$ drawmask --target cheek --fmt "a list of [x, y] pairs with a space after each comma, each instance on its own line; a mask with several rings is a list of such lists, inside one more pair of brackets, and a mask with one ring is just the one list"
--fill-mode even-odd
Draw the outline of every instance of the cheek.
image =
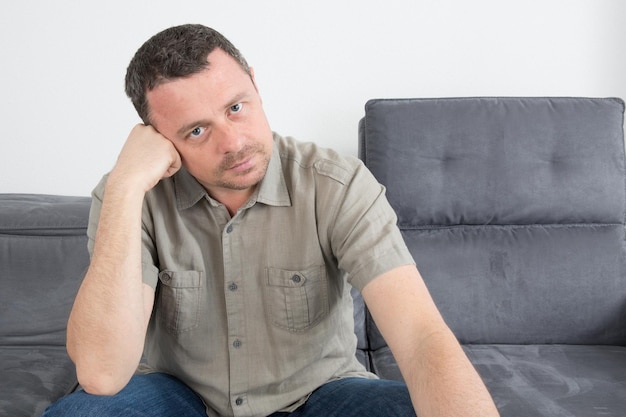
[[209, 169], [213, 164], [214, 159], [208, 149], [204, 146], [178, 146], [176, 148], [181, 158], [181, 160], [185, 168], [189, 171], [205, 170]]

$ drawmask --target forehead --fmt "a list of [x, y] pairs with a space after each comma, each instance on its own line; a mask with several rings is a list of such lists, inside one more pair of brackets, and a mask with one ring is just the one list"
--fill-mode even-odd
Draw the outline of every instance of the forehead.
[[165, 80], [146, 93], [148, 100], [163, 93], [174, 94], [179, 91], [204, 85], [215, 89], [211, 94], [217, 94], [223, 89], [229, 87], [233, 84], [241, 83], [245, 85], [251, 81], [250, 76], [235, 59], [219, 48], [211, 52], [207, 57], [207, 68], [187, 76]]
[[254, 92], [255, 88], [251, 78], [244, 70], [235, 59], [219, 48], [207, 55], [208, 68], [192, 75], [163, 82], [148, 92], [146, 95], [150, 110], [150, 120], [155, 124], [163, 124], [163, 117], [168, 119], [185, 115], [197, 117], [194, 113], [201, 109], [205, 111], [212, 109], [217, 111], [234, 103], [230, 102], [243, 94]]

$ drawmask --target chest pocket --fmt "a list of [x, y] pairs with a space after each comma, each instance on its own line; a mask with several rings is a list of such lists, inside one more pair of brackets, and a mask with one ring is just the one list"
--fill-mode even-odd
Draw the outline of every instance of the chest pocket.
[[202, 279], [202, 273], [198, 271], [166, 271], [159, 272], [159, 280], [158, 305], [156, 311], [157, 316], [162, 326], [171, 334], [178, 334], [192, 329], [198, 326], [199, 322], [199, 311]]
[[273, 268], [267, 268], [266, 301], [270, 319], [275, 326], [297, 332], [306, 330], [316, 324], [329, 313], [328, 285], [325, 266], [315, 266], [301, 271], [286, 270]]

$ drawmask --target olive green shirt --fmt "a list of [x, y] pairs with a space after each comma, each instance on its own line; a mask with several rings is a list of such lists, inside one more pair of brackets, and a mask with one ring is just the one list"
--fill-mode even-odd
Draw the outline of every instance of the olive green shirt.
[[[330, 380], [351, 376], [374, 378], [355, 358], [356, 340], [350, 286], [360, 289], [381, 273], [413, 262], [396, 225], [396, 217], [384, 195], [384, 189], [358, 159], [339, 156], [336, 152], [275, 135], [273, 152], [266, 175], [250, 199], [232, 218], [224, 206], [210, 197], [202, 186], [184, 169], [160, 183], [146, 194], [143, 210], [143, 281], [156, 289], [155, 306], [146, 338], [145, 355], [149, 368], [177, 376], [203, 398], [209, 416], [265, 416], [279, 410], [292, 411], [304, 402], [312, 391]], [[92, 249], [106, 177], [95, 190], [89, 230], [90, 244]]]

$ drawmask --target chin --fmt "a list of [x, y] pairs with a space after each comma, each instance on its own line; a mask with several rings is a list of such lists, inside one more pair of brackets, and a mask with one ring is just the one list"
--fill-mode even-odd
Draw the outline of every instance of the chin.
[[263, 179], [265, 175], [265, 171], [261, 172], [262, 173], [253, 172], [246, 174], [241, 177], [236, 177], [230, 180], [225, 178], [222, 183], [225, 188], [229, 188], [235, 190], [246, 190], [255, 187]]

